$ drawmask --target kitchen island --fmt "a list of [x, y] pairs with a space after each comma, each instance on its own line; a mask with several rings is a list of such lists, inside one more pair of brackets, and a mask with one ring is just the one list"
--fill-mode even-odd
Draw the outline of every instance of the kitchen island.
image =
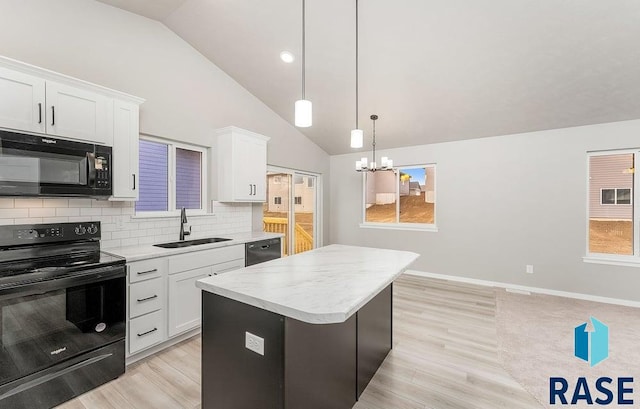
[[202, 409], [241, 409], [347, 409], [353, 406], [392, 347], [392, 283], [420, 255], [410, 252], [340, 245], [331, 245], [314, 250], [197, 281], [197, 286], [202, 289]]

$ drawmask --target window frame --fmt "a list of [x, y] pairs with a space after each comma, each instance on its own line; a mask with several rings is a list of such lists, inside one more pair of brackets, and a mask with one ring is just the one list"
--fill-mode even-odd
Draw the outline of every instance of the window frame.
[[[603, 204], [603, 206], [632, 206], [634, 217], [632, 221], [633, 231], [633, 255], [627, 255], [603, 253], [596, 253], [590, 252], [589, 246], [590, 240], [590, 178], [590, 161], [592, 157], [630, 154], [634, 154], [634, 168], [637, 168], [640, 158], [640, 148], [622, 149], [615, 149], [604, 151], [586, 151], [586, 173], [585, 178], [586, 182], [585, 197], [585, 207], [586, 211], [585, 220], [585, 256], [583, 256], [583, 262], [587, 263], [634, 267], [640, 267], [640, 207], [637, 205], [638, 201], [633, 199], [635, 192], [640, 192], [640, 177], [634, 177], [633, 185], [631, 189], [631, 204], [618, 205], [616, 204]], [[600, 203], [602, 192], [600, 192]]]
[[[427, 163], [415, 165], [403, 165], [394, 167], [393, 171], [396, 176], [396, 223], [370, 222], [366, 221], [366, 180], [367, 174], [372, 172], [362, 172], [361, 210], [361, 222], [358, 227], [363, 228], [384, 229], [393, 230], [405, 230], [434, 232], [438, 232], [437, 218], [438, 176], [437, 163]], [[434, 202], [434, 223], [403, 223], [399, 221], [400, 209], [400, 178], [399, 174], [402, 170], [409, 169], [421, 169], [433, 166], [436, 176], [434, 182], [434, 190], [436, 198]]]
[[[633, 197], [634, 188], [601, 188], [600, 191], [600, 205], [603, 206], [632, 206], [634, 202]], [[630, 203], [618, 203], [618, 191], [621, 190], [630, 190]], [[603, 203], [602, 198], [602, 192], [605, 190], [613, 190], [614, 192], [614, 203]]]
[[134, 218], [147, 218], [172, 217], [180, 215], [180, 209], [176, 208], [176, 148], [194, 151], [201, 153], [201, 209], [186, 209], [187, 215], [191, 216], [198, 215], [208, 215], [208, 181], [207, 177], [208, 169], [208, 148], [202, 146], [146, 135], [140, 135], [139, 139], [152, 142], [164, 144], [168, 146], [168, 198], [167, 211], [136, 211], [134, 206]]

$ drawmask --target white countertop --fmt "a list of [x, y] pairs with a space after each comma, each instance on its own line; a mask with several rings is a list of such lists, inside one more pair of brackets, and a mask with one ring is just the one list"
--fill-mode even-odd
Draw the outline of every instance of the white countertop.
[[240, 269], [229, 273], [198, 280], [195, 285], [203, 290], [269, 311], [305, 322], [315, 324], [344, 322], [397, 278], [420, 255], [412, 252], [341, 245], [331, 245], [322, 248]]
[[179, 248], [166, 248], [156, 247], [150, 244], [146, 245], [115, 248], [106, 249], [102, 251], [119, 256], [124, 257], [129, 262], [192, 252], [243, 244], [256, 241], [274, 238], [283, 237], [284, 235], [280, 233], [250, 232], [244, 233], [226, 234], [220, 236], [231, 240], [222, 242], [207, 244], [197, 245]]

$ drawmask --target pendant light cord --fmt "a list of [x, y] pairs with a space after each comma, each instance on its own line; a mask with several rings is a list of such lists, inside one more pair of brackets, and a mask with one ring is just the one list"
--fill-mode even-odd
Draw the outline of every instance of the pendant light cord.
[[305, 15], [306, 15], [305, 11], [306, 1], [302, 0], [302, 99], [305, 100], [305, 86], [306, 56], [306, 22]]
[[[377, 117], [377, 115], [372, 115], [371, 118], [373, 121], [373, 141], [372, 145], [373, 149], [372, 148], [373, 154], [373, 163], [375, 163], [376, 159], [375, 148], [376, 150], [376, 139], [375, 124]], [[376, 167], [377, 169], [377, 165], [376, 163]], [[374, 118], [375, 116], [375, 120]]]
[[358, 4], [358, 0], [356, 0], [356, 34], [355, 39], [356, 37], [356, 59], [355, 63], [356, 71], [356, 113], [356, 129], [359, 129], [358, 123], [359, 103], [359, 18], [358, 13], [359, 9]]

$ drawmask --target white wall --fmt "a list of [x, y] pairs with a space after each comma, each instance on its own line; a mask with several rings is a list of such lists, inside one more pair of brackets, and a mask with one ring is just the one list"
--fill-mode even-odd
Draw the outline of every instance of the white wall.
[[[587, 151], [640, 147], [640, 120], [606, 124], [387, 150], [378, 153], [393, 159], [395, 166], [436, 163], [436, 221], [439, 232], [381, 230], [360, 228], [362, 192], [361, 175], [354, 171], [354, 163], [363, 153], [331, 156], [331, 243], [336, 243], [409, 250], [422, 254], [412, 269], [435, 273], [632, 300], [640, 301], [640, 268], [587, 264], [582, 259], [586, 251]], [[525, 274], [525, 264], [534, 264], [535, 274]]]
[[[0, 4], [0, 54], [15, 59], [145, 98], [146, 102], [141, 107], [140, 129], [142, 133], [205, 145], [209, 145], [214, 129], [232, 125], [269, 136], [268, 155], [269, 164], [327, 174], [329, 169], [329, 158], [326, 153], [166, 27], [158, 22], [91, 0], [3, 0]], [[325, 182], [326, 211], [328, 209], [328, 176]], [[325, 216], [325, 225], [328, 230], [328, 212]]]

